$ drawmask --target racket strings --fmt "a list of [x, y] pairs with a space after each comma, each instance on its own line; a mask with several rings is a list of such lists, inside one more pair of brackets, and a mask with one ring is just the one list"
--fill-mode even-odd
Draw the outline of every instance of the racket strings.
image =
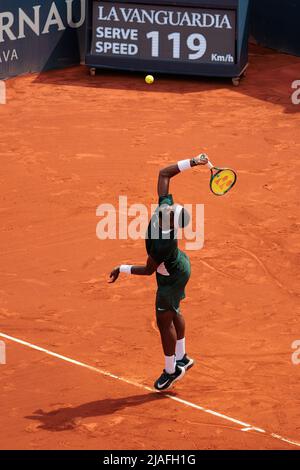
[[216, 174], [214, 178], [212, 179], [211, 186], [212, 192], [217, 195], [222, 195], [229, 191], [234, 185], [236, 181], [236, 175], [233, 171], [228, 169], [223, 169], [225, 170], [220, 170], [220, 172]]

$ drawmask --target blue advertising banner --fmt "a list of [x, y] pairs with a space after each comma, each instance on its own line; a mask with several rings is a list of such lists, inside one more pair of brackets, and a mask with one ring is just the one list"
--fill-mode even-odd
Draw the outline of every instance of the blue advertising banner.
[[[84, 60], [85, 50], [85, 29], [87, 0], [0, 0], [0, 79], [6, 78], [24, 73], [33, 72], [63, 67], [76, 64]], [[258, 43], [285, 52], [300, 55], [300, 29], [298, 23], [300, 12], [300, 0], [251, 0], [252, 11], [251, 20], [251, 33]], [[225, 2], [218, 0], [209, 0], [202, 5], [213, 4], [219, 8], [224, 2], [229, 7], [237, 2], [234, 0], [229, 0]], [[241, 18], [246, 17], [243, 11], [244, 8], [248, 8], [248, 1], [239, 1], [239, 14]], [[201, 0], [189, 0], [188, 4], [202, 4]], [[240, 54], [240, 49], [246, 46], [240, 42], [236, 53]], [[140, 3], [152, 3], [147, 1]], [[240, 28], [244, 27], [241, 23]]]
[[24, 73], [45, 70], [52, 68], [58, 68], [79, 63], [83, 56], [84, 40], [84, 29], [86, 6], [86, 0], [0, 0], [0, 79]]

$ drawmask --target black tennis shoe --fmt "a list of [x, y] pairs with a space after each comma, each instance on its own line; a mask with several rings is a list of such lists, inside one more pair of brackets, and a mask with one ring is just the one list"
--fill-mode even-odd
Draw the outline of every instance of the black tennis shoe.
[[185, 370], [186, 371], [190, 369], [194, 364], [194, 360], [191, 358], [186, 355], [188, 354], [185, 354], [183, 358], [181, 360], [177, 360], [176, 363], [179, 367], [183, 367]]
[[169, 389], [174, 383], [184, 377], [185, 371], [184, 367], [179, 367], [181, 366], [177, 365], [174, 373], [173, 374], [169, 374], [164, 370], [160, 377], [158, 378], [154, 384], [154, 388], [159, 391], [164, 391]]

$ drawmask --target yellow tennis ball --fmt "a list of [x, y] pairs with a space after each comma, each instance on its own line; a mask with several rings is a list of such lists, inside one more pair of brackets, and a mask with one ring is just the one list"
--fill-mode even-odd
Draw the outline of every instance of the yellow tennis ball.
[[146, 83], [149, 84], [153, 84], [154, 82], [154, 77], [151, 75], [147, 75], [145, 78]]

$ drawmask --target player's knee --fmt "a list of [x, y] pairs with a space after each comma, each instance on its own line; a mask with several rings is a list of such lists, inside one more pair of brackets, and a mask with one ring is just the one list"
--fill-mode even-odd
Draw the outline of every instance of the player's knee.
[[157, 325], [160, 330], [165, 330], [171, 327], [173, 320], [173, 312], [165, 311], [167, 312], [161, 312], [157, 313], [156, 317]]

